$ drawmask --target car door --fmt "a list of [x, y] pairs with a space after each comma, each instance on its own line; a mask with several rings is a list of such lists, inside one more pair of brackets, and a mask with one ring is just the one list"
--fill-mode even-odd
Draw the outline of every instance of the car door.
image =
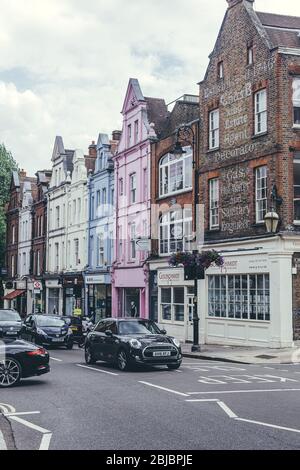
[[117, 325], [115, 320], [109, 320], [111, 321], [106, 321], [106, 330], [104, 331], [109, 331], [111, 332], [111, 336], [109, 336], [105, 334], [105, 338], [104, 340], [105, 344], [104, 349], [104, 355], [106, 360], [112, 362], [115, 360], [116, 355], [119, 342], [119, 341], [116, 335], [117, 335]]
[[98, 323], [92, 332], [90, 333], [89, 338], [90, 346], [92, 354], [97, 358], [105, 360], [105, 339], [106, 337], [105, 332], [107, 324], [107, 321], [104, 320], [99, 322]]
[[27, 341], [31, 341], [32, 339], [32, 314], [25, 319], [25, 320], [23, 325], [21, 334], [21, 338]]

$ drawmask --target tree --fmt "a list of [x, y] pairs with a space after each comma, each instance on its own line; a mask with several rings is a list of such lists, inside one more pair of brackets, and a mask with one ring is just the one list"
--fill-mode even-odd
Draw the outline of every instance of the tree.
[[18, 170], [18, 166], [11, 153], [6, 148], [4, 144], [0, 144], [0, 268], [5, 266], [5, 256], [6, 234], [5, 204], [9, 201], [10, 194], [9, 194], [12, 171], [14, 170]]

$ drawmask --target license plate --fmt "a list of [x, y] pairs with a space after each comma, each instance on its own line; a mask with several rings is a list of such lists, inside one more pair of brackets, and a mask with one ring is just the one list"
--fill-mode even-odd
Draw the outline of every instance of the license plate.
[[169, 356], [171, 355], [171, 351], [155, 351], [157, 352], [153, 352], [153, 356], [158, 357], [162, 357]]
[[53, 337], [52, 342], [64, 342], [64, 338], [54, 338]]
[[9, 331], [5, 333], [8, 335], [15, 335], [18, 333], [13, 331]]

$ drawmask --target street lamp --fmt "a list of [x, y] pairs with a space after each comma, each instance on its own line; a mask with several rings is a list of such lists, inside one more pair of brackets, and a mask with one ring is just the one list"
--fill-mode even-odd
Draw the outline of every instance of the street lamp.
[[[191, 125], [184, 125], [179, 127], [176, 133], [176, 142], [174, 148], [170, 153], [177, 157], [180, 157], [187, 152], [182, 148], [182, 143], [190, 144], [192, 148], [193, 158], [192, 163], [192, 167], [194, 170], [194, 232], [195, 234], [197, 229], [196, 224], [196, 214], [198, 203], [198, 195], [199, 191], [198, 186], [198, 173], [196, 165], [196, 143], [195, 132]], [[194, 285], [194, 297], [193, 320], [193, 344], [191, 349], [193, 353], [194, 352], [200, 351], [199, 338], [199, 328], [198, 305], [198, 276], [195, 270]], [[198, 250], [193, 250], [193, 254], [198, 254]]]
[[276, 211], [276, 207], [281, 205], [283, 201], [281, 197], [279, 195], [278, 197], [277, 188], [275, 184], [274, 183], [271, 193], [271, 210], [267, 213], [266, 214], [264, 218], [265, 223], [267, 232], [270, 233], [276, 233], [277, 231], [278, 226], [279, 222], [279, 216], [277, 212]]

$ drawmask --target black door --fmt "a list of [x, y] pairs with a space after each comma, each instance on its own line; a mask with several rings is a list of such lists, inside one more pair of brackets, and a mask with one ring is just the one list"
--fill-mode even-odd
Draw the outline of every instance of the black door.
[[108, 361], [113, 362], [115, 359], [118, 347], [119, 341], [116, 335], [117, 335], [117, 326], [116, 321], [112, 320], [104, 322], [106, 323], [106, 330], [104, 331], [110, 331], [112, 335], [106, 335], [105, 333], [105, 346], [104, 351], [105, 359]]
[[33, 317], [31, 316], [29, 316], [25, 321], [23, 325], [21, 334], [21, 338], [27, 341], [32, 342], [33, 330]]
[[106, 337], [105, 332], [107, 324], [107, 321], [100, 321], [95, 328], [91, 333], [89, 336], [91, 351], [92, 354], [95, 358], [100, 359], [104, 359], [105, 357], [105, 339]]

